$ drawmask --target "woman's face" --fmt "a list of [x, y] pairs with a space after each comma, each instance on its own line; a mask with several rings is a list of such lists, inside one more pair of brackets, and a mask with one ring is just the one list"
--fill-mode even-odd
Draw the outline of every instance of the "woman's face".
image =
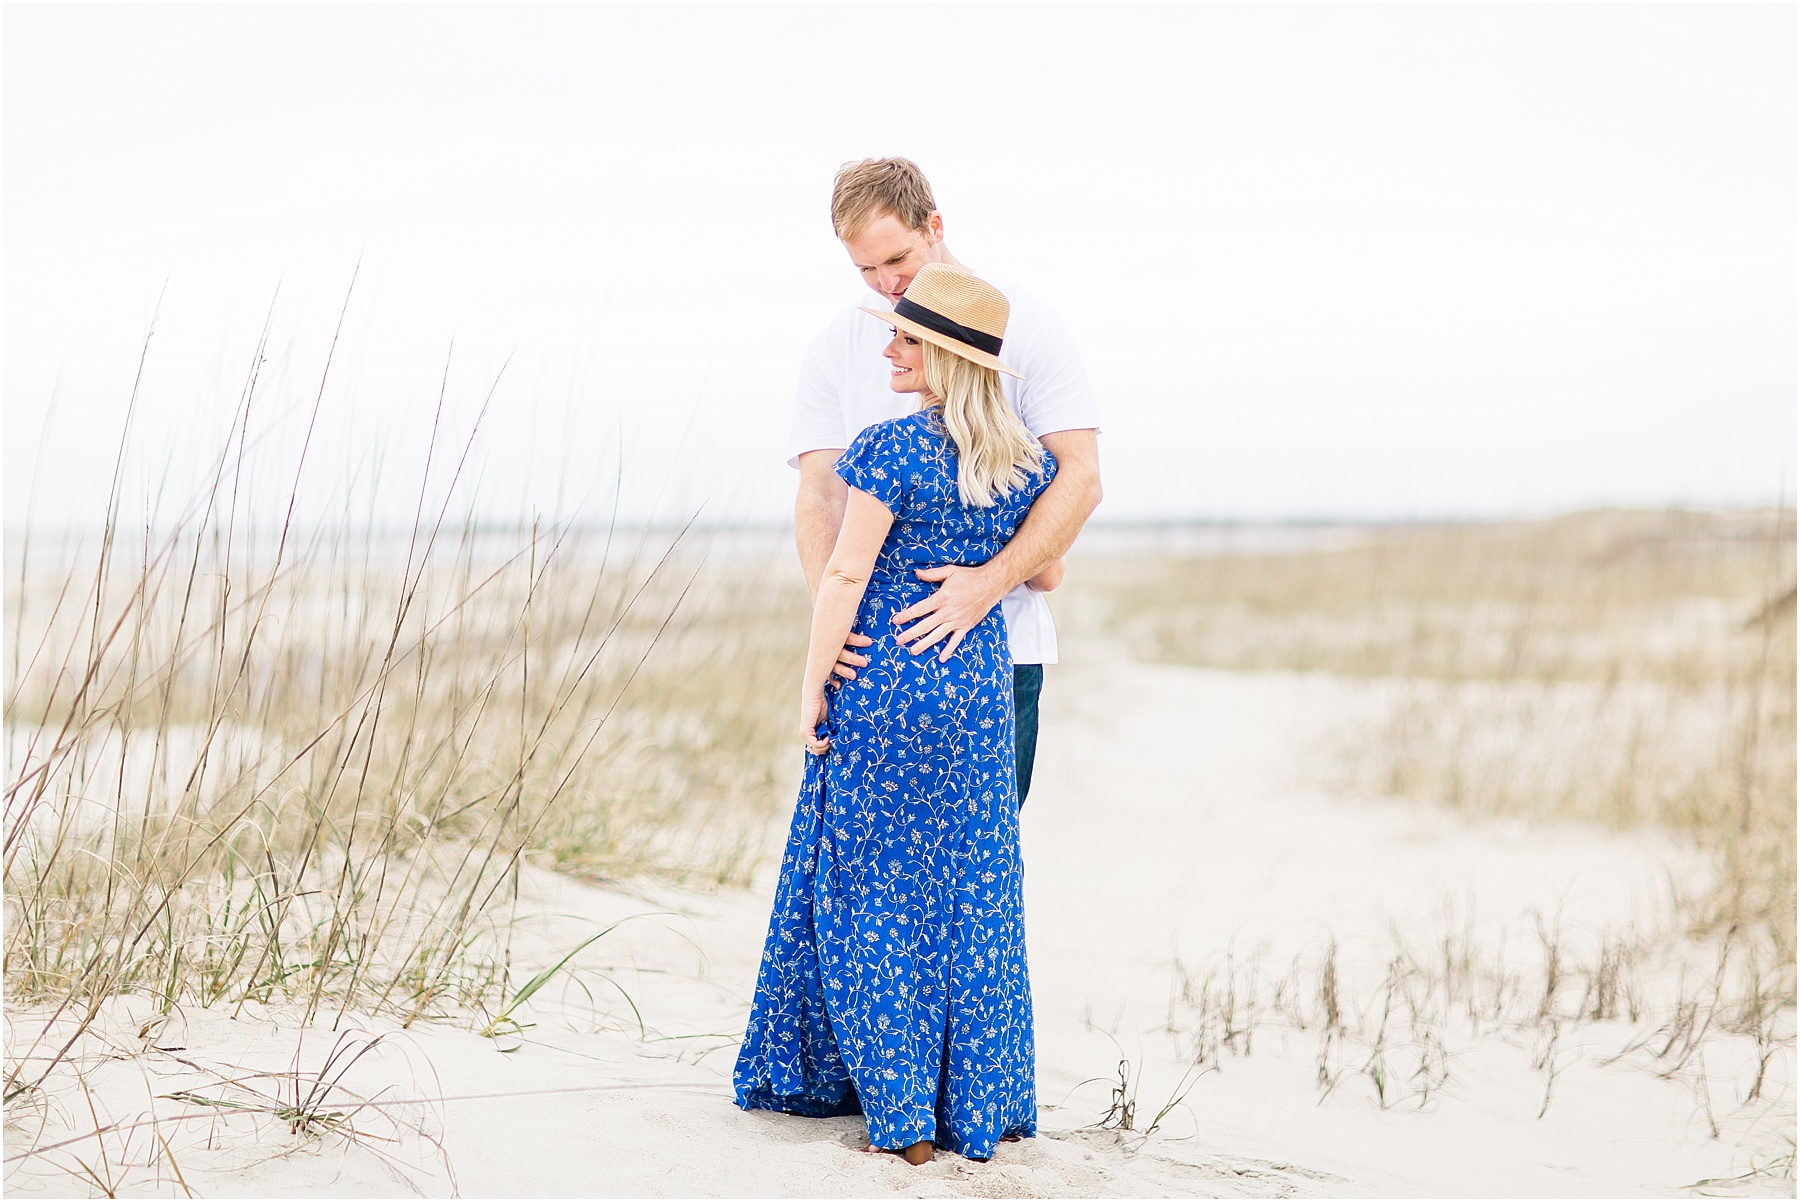
[[893, 338], [883, 352], [891, 364], [890, 387], [893, 391], [901, 393], [912, 393], [925, 391], [923, 372], [924, 345], [921, 340], [901, 330], [895, 330]]

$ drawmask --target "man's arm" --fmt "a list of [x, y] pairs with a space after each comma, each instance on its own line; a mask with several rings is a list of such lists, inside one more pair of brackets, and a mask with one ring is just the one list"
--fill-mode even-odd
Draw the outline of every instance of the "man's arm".
[[1026, 586], [1034, 591], [1041, 592], [1053, 591], [1060, 586], [1064, 578], [1066, 569], [1064, 557], [1059, 557], [1053, 560], [1035, 575], [1025, 582]]
[[[806, 452], [797, 457], [801, 478], [795, 505], [796, 544], [804, 575], [816, 603], [824, 572], [838, 543], [845, 516], [848, 487], [836, 473], [835, 466], [842, 453], [842, 449], [824, 449]], [[872, 638], [852, 632], [832, 671], [841, 679], [855, 679], [857, 670], [871, 661], [851, 648], [871, 646]]]
[[973, 567], [951, 566], [917, 571], [920, 579], [940, 583], [933, 594], [895, 615], [895, 623], [914, 622], [896, 636], [916, 654], [944, 640], [939, 660], [947, 660], [965, 636], [1011, 589], [1037, 575], [1044, 567], [1066, 553], [1102, 498], [1096, 429], [1050, 432], [1039, 440], [1057, 459], [1057, 475], [1048, 487], [1037, 497], [1012, 540], [989, 563]]
[[798, 554], [809, 589], [816, 598], [822, 574], [836, 544], [845, 513], [847, 487], [835, 471], [835, 465], [842, 454], [842, 448], [809, 451], [797, 456], [801, 476], [795, 503], [795, 532]]

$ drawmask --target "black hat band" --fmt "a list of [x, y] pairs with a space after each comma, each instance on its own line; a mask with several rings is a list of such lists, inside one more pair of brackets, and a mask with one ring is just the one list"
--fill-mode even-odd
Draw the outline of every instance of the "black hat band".
[[997, 356], [1002, 346], [1001, 338], [963, 325], [903, 297], [898, 300], [893, 310], [896, 316], [905, 318], [935, 332], [963, 343], [975, 349]]

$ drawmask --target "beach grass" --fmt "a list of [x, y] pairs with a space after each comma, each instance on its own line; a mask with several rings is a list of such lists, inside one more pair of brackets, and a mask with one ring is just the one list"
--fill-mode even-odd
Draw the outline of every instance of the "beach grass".
[[132, 520], [124, 479], [132, 428], [128, 417], [102, 522], [87, 532], [25, 528], [8, 537], [6, 646], [5, 981], [9, 1005], [49, 1006], [57, 1047], [10, 1048], [8, 1099], [52, 1074], [110, 997], [144, 994], [164, 1008], [293, 1002], [303, 1022], [355, 1008], [410, 1021], [451, 1013], [478, 1026], [517, 991], [509, 935], [520, 867], [530, 861], [596, 880], [649, 876], [704, 887], [743, 883], [765, 849], [769, 820], [786, 788], [778, 733], [804, 633], [804, 586], [772, 583], [765, 550], [746, 556], [740, 533], [675, 526], [622, 529], [604, 516], [481, 526], [468, 468], [479, 420], [460, 447], [435, 429], [407, 526], [394, 530], [353, 514], [300, 521], [313, 427], [270, 469], [271, 429], [253, 429], [263, 349], [195, 491], [176, 505], [159, 490]]
[[490, 1003], [506, 985], [503, 927], [514, 873], [525, 858], [596, 880], [648, 875], [705, 886], [742, 883], [762, 849], [782, 778], [777, 730], [803, 624], [789, 592], [761, 587], [762, 570], [706, 561], [667, 536], [659, 548], [606, 548], [604, 533], [459, 534], [441, 562], [384, 563], [346, 541], [281, 565], [188, 537], [104, 581], [97, 555], [64, 572], [30, 576], [20, 633], [25, 664], [8, 700], [7, 985], [13, 1000], [60, 998], [84, 1008], [123, 991], [206, 1005], [297, 996], [309, 1009], [358, 1003], [417, 1015]]
[[1794, 510], [1784, 508], [1715, 513], [1605, 510], [1534, 521], [1328, 530], [1311, 548], [1230, 555], [1097, 556], [1072, 573], [1075, 622], [1140, 658], [1221, 668], [1317, 671], [1370, 679], [1387, 701], [1367, 726], [1342, 732], [1319, 774], [1325, 784], [1375, 795], [1422, 799], [1475, 815], [1665, 828], [1708, 849], [1717, 864], [1712, 891], [1688, 900], [1694, 933], [1734, 931], [1767, 940], [1791, 979], [1794, 960], [1795, 735]]

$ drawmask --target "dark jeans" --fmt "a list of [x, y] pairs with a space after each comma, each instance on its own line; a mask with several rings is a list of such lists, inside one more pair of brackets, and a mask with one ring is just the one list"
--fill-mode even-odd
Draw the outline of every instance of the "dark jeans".
[[1043, 679], [1043, 665], [1027, 664], [1014, 666], [1016, 768], [1019, 804], [1023, 805], [1028, 793], [1031, 781], [1038, 735], [1038, 705]]

